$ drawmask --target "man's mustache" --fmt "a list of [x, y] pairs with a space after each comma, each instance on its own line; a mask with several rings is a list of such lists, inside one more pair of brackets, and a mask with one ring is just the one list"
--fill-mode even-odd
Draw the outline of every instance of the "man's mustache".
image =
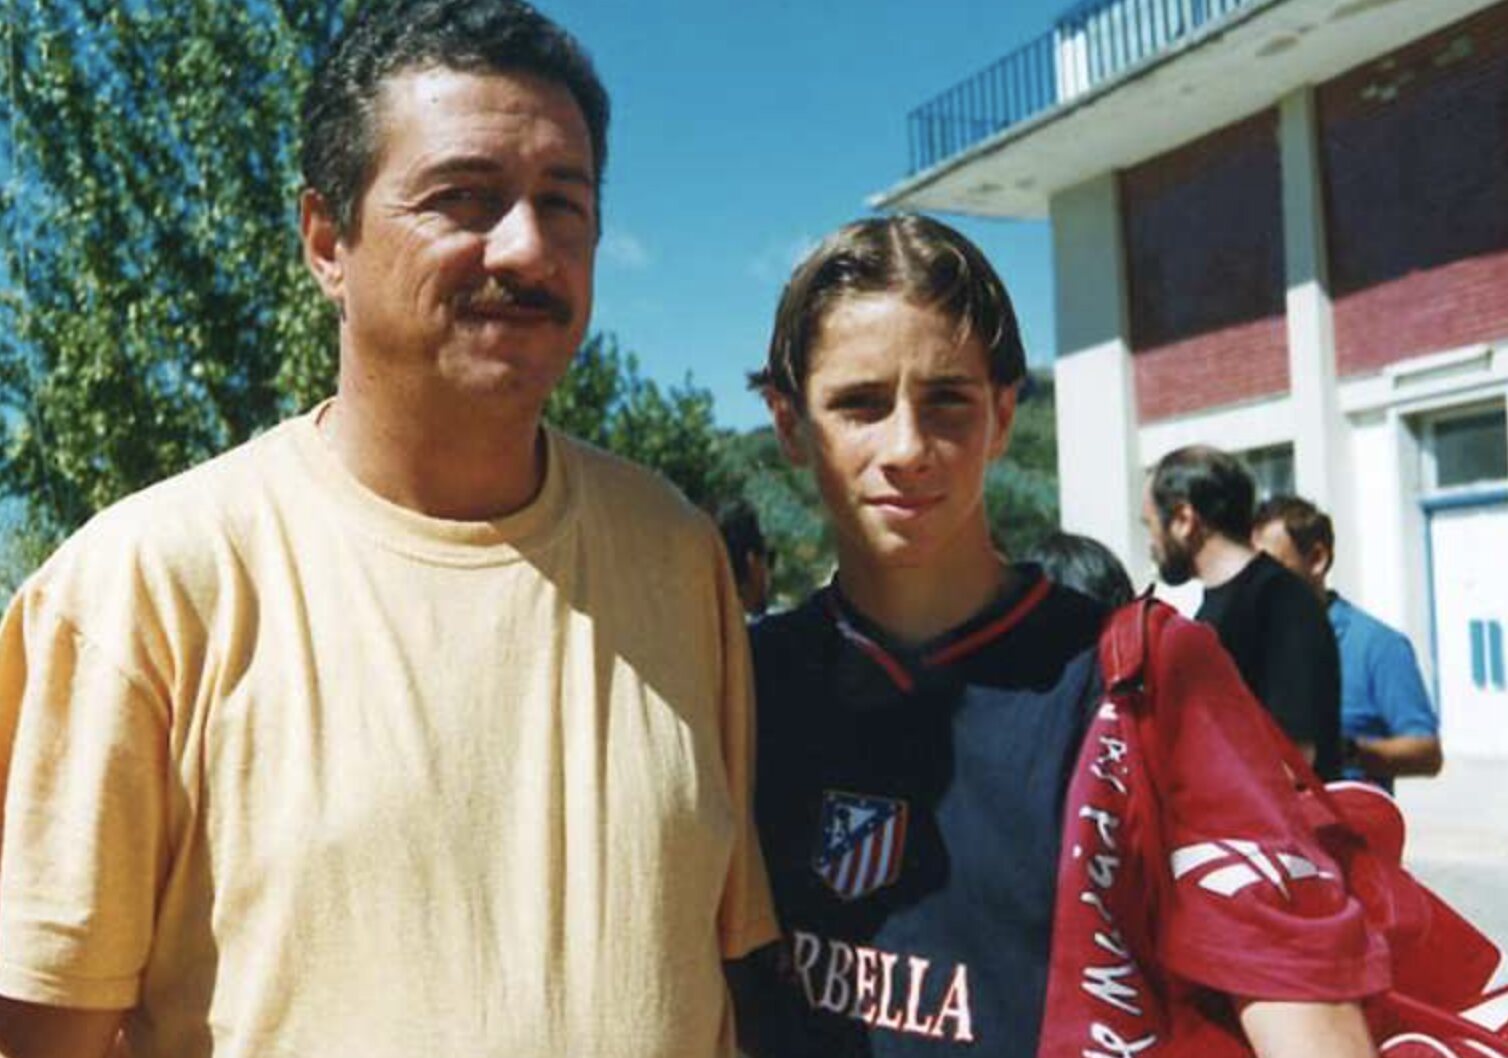
[[518, 284], [490, 276], [484, 283], [462, 295], [457, 302], [462, 311], [496, 311], [511, 308], [546, 311], [554, 323], [565, 326], [574, 318], [574, 310], [569, 303], [548, 289]]

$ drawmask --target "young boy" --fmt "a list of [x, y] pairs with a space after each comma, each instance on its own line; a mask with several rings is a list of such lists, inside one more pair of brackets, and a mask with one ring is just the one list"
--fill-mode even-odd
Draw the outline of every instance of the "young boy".
[[[1062, 1042], [1073, 1036], [1044, 1023], [1053, 964], [1064, 958], [1053, 937], [1065, 790], [1104, 693], [1095, 649], [1106, 612], [1088, 598], [1053, 586], [1035, 566], [1008, 564], [993, 548], [983, 505], [985, 470], [1005, 449], [1025, 359], [1006, 289], [977, 249], [951, 228], [918, 216], [861, 220], [828, 237], [796, 271], [781, 297], [767, 366], [754, 380], [766, 393], [784, 452], [813, 472], [837, 538], [837, 576], [796, 610], [768, 618], [753, 631], [760, 717], [757, 819], [787, 940], [735, 976], [746, 1046], [757, 1055], [1146, 1055], [1192, 1053], [1179, 1015], [1151, 1013], [1153, 1001], [1107, 971], [1084, 985], [1110, 1005], [1148, 1015], [1146, 1031], [1133, 1039], [1086, 1022], [1083, 1046]], [[1297, 817], [1286, 811], [1206, 816], [1229, 798], [1231, 774], [1186, 768], [1162, 779], [1166, 836], [1228, 860], [1262, 861], [1250, 884], [1223, 895], [1205, 882], [1219, 866], [1186, 852], [1136, 956], [1208, 1013], [1202, 1023], [1242, 1030], [1262, 1057], [1373, 1054], [1356, 999], [1386, 987], [1386, 958], [1329, 864], [1266, 873], [1271, 863], [1297, 864]], [[1229, 666], [1208, 630], [1180, 624], [1182, 683], [1230, 695]], [[1275, 759], [1260, 759], [1235, 797], [1274, 798], [1287, 784]], [[1277, 836], [1241, 830], [1241, 818], [1279, 819]], [[1209, 710], [1181, 704], [1208, 743]], [[1108, 927], [1085, 942], [1119, 948], [1124, 935]]]

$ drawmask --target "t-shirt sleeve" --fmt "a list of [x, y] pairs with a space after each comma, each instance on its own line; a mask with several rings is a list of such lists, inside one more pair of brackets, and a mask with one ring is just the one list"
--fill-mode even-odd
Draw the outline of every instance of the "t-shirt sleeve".
[[723, 959], [737, 959], [777, 939], [779, 932], [763, 858], [753, 818], [753, 792], [756, 738], [753, 678], [747, 630], [738, 594], [725, 556], [717, 543], [719, 615], [723, 661], [723, 752], [736, 820], [736, 841], [719, 912], [719, 933]]
[[1229, 994], [1251, 998], [1337, 1001], [1358, 998], [1385, 989], [1389, 980], [1385, 941], [1368, 927], [1361, 904], [1346, 891], [1341, 871], [1314, 836], [1314, 808], [1301, 800], [1275, 748], [1275, 734], [1210, 628], [1175, 620], [1162, 633], [1151, 684], [1157, 715], [1147, 755], [1158, 792], [1164, 863], [1152, 865], [1159, 891], [1155, 944], [1161, 964], [1181, 978]]
[[1266, 626], [1263, 632], [1270, 646], [1265, 655], [1265, 703], [1282, 729], [1296, 742], [1310, 744], [1316, 748], [1315, 766], [1322, 776], [1333, 779], [1339, 772], [1340, 665], [1333, 630], [1318, 603], [1309, 599], [1296, 584], [1288, 592], [1273, 584], [1269, 603], [1265, 608]]
[[1430, 702], [1412, 646], [1403, 635], [1393, 633], [1380, 638], [1376, 662], [1369, 676], [1372, 694], [1386, 720], [1390, 735], [1433, 736], [1438, 735], [1439, 719]]
[[0, 628], [0, 778], [4, 791], [3, 835], [0, 839], [0, 995], [41, 1004], [97, 1009], [124, 1009], [135, 1005], [152, 938], [156, 895], [165, 860], [165, 777], [168, 771], [166, 711], [146, 688], [47, 602], [42, 590], [29, 586], [14, 599]]

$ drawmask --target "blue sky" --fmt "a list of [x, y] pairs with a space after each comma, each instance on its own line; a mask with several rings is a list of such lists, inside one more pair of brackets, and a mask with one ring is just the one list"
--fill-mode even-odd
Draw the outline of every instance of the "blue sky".
[[[905, 119], [907, 111], [1046, 30], [1069, 0], [743, 0], [537, 0], [541, 8], [576, 33], [592, 54], [614, 100], [603, 236], [599, 252], [593, 328], [614, 333], [623, 349], [637, 354], [644, 374], [665, 385], [687, 377], [713, 392], [719, 423], [741, 430], [764, 423], [764, 407], [743, 388], [743, 373], [761, 364], [778, 293], [794, 261], [824, 233], [868, 211], [865, 199], [904, 177], [908, 163]], [[949, 219], [980, 243], [1008, 282], [1033, 362], [1047, 363], [1053, 351], [1049, 234], [1045, 222]]]

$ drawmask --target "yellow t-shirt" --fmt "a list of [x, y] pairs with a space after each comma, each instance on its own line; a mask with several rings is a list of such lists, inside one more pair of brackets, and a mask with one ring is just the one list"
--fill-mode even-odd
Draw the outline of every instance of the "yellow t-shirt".
[[46, 1004], [125, 1009], [134, 1058], [483, 1058], [708, 1058], [731, 1053], [730, 1018], [720, 963], [774, 938], [775, 928], [750, 814], [752, 710], [742, 614], [712, 524], [646, 471], [552, 432], [540, 496], [519, 514], [488, 524], [433, 520], [380, 500], [347, 474], [305, 416], [196, 469], [125, 500], [88, 524], [21, 589], [0, 628], [0, 775], [6, 792], [0, 858], [0, 994]]

